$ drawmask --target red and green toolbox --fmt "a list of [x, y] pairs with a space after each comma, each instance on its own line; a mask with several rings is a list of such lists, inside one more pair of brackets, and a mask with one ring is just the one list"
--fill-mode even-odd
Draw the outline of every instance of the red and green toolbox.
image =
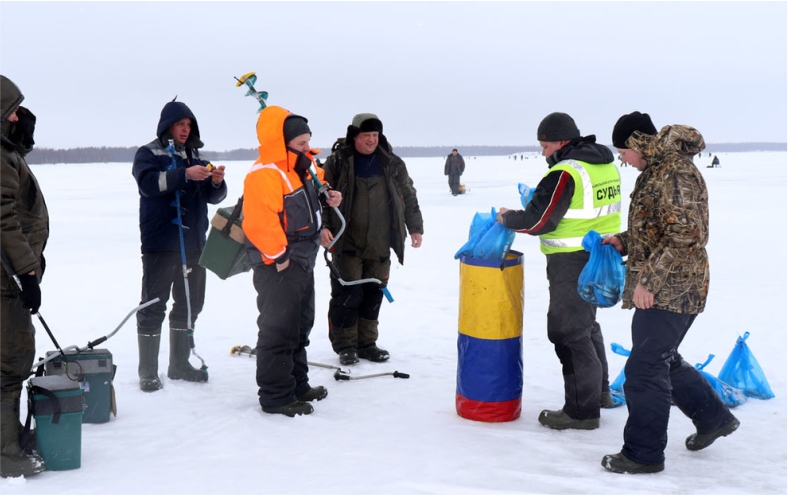
[[78, 383], [63, 375], [32, 377], [28, 382], [28, 403], [30, 411], [35, 419], [37, 451], [44, 461], [46, 469], [54, 471], [81, 468], [81, 441], [83, 410], [83, 392]]
[[64, 356], [56, 351], [47, 352], [47, 359], [54, 354], [59, 355], [46, 362], [45, 369], [46, 375], [51, 376], [62, 375], [77, 384], [83, 390], [86, 407], [82, 419], [83, 423], [104, 423], [110, 421], [110, 413], [115, 412], [113, 380], [117, 368], [113, 365], [112, 354], [106, 349], [94, 349], [85, 351], [73, 350], [64, 350]]

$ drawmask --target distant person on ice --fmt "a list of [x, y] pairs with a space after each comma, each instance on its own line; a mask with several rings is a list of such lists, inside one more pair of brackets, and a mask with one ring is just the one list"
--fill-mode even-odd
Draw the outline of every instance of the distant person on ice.
[[[315, 295], [314, 268], [319, 247], [328, 245], [329, 240], [322, 236], [324, 214], [322, 200], [318, 198], [318, 188], [308, 171], [312, 170], [320, 181], [324, 181], [324, 171], [314, 165], [314, 155], [320, 152], [310, 148], [311, 132], [306, 118], [291, 113], [282, 107], [268, 106], [259, 115], [257, 125], [259, 157], [244, 180], [243, 230], [247, 238], [247, 250], [253, 269], [253, 283], [257, 293], [258, 327], [256, 380], [260, 405], [265, 413], [291, 416], [312, 414], [313, 408], [309, 402], [322, 400], [329, 394], [324, 386], [310, 387], [308, 375], [307, 347], [315, 316]], [[330, 207], [338, 207], [343, 197], [339, 191], [329, 190], [326, 204]]]
[[[2, 300], [0, 309], [0, 349], [2, 365], [0, 396], [0, 474], [4, 477], [32, 476], [45, 470], [44, 461], [37, 455], [22, 449], [19, 442], [20, 430], [20, 401], [23, 384], [29, 377], [36, 353], [35, 332], [31, 315], [37, 313], [41, 304], [41, 291], [39, 285], [44, 273], [45, 263], [43, 252], [49, 237], [49, 217], [43, 194], [33, 173], [24, 158], [33, 148], [36, 117], [26, 108], [21, 106], [24, 96], [16, 85], [5, 76], [0, 76], [0, 109], [2, 113], [2, 168], [0, 172], [0, 181], [2, 185], [2, 201], [0, 208], [2, 223]], [[12, 278], [15, 274], [19, 279], [21, 290]], [[11, 273], [5, 268], [6, 263], [10, 265]]]
[[600, 407], [615, 407], [610, 391], [605, 347], [600, 325], [596, 322], [596, 307], [582, 299], [577, 289], [579, 275], [591, 256], [582, 246], [582, 238], [592, 229], [604, 236], [618, 232], [621, 227], [620, 210], [621, 206], [620, 177], [610, 148], [596, 143], [595, 135], [582, 137], [573, 119], [565, 113], [555, 112], [545, 117], [538, 126], [537, 138], [550, 168], [537, 186], [534, 195], [525, 210], [511, 210], [501, 207], [496, 221], [517, 232], [540, 236], [541, 250], [546, 256], [550, 298], [547, 316], [547, 334], [562, 365], [564, 384], [564, 406], [558, 410], [543, 410], [537, 419], [541, 424], [553, 429], [595, 429], [599, 427]]
[[716, 168], [720, 166], [720, 161], [716, 155], [713, 158], [712, 162], [711, 164], [713, 168]]
[[623, 433], [624, 445], [619, 453], [602, 457], [602, 467], [614, 473], [653, 473], [663, 471], [669, 416], [672, 403], [693, 422], [697, 431], [685, 439], [685, 447], [691, 451], [703, 450], [719, 438], [735, 431], [740, 424], [706, 379], [678, 353], [678, 349], [698, 314], [704, 310], [709, 288], [709, 259], [705, 248], [709, 234], [708, 192], [702, 175], [691, 159], [706, 146], [702, 135], [694, 128], [681, 125], [665, 126], [657, 133], [647, 114], [633, 113], [620, 117], [613, 130], [613, 142], [624, 160], [640, 171], [630, 198], [627, 230], [605, 239], [603, 243], [612, 245], [628, 259], [622, 309], [635, 309], [631, 326], [632, 348], [625, 367], [624, 391], [629, 414]]
[[[160, 301], [136, 312], [139, 354], [139, 381], [141, 390], [151, 392], [163, 388], [158, 375], [158, 358], [162, 325], [166, 315], [167, 302], [172, 292], [173, 304], [169, 316], [169, 365], [167, 374], [170, 379], [194, 382], [208, 382], [207, 372], [193, 367], [189, 362], [193, 339], [192, 326], [203, 308], [205, 293], [206, 271], [198, 262], [206, 241], [208, 227], [207, 204], [219, 204], [227, 195], [223, 166], [208, 168], [209, 161], [200, 158], [199, 149], [203, 147], [196, 118], [190, 109], [183, 102], [171, 101], [163, 107], [154, 140], [138, 149], [134, 159], [132, 173], [137, 183], [140, 196], [139, 217], [143, 273], [141, 304], [158, 297]], [[174, 221], [179, 213], [174, 205], [177, 190], [182, 193], [180, 199], [184, 247], [181, 246], [179, 227]], [[190, 300], [187, 304], [181, 249], [185, 250]], [[169, 140], [173, 140], [175, 150], [172, 155], [166, 150]], [[190, 305], [191, 319], [188, 323], [188, 306]]]
[[465, 163], [463, 158], [456, 148], [447, 156], [444, 169], [444, 175], [448, 176], [448, 180], [452, 195], [456, 196], [461, 193], [460, 188], [460, 176], [464, 173]]

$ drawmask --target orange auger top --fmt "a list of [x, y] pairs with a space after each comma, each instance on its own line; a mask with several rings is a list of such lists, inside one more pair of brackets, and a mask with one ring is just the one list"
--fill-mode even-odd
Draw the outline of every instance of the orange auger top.
[[[268, 106], [259, 115], [257, 126], [259, 157], [247, 175], [244, 182], [243, 230], [246, 236], [252, 263], [273, 264], [277, 259], [281, 264], [288, 258], [309, 270], [313, 268], [320, 241], [320, 231], [322, 227], [321, 208], [316, 187], [308, 174], [304, 175], [305, 168], [299, 171], [296, 166], [299, 155], [287, 149], [284, 139], [284, 121], [291, 113], [282, 107]], [[313, 153], [320, 153], [314, 150], [305, 154], [311, 169], [323, 182], [323, 169], [314, 166]]]

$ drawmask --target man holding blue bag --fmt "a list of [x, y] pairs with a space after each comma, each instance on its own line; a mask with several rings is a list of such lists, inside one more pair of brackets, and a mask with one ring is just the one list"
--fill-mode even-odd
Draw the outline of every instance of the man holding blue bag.
[[556, 112], [548, 115], [539, 124], [537, 137], [550, 169], [537, 186], [531, 199], [523, 210], [500, 209], [496, 221], [517, 232], [540, 236], [541, 251], [546, 255], [550, 297], [547, 319], [547, 332], [562, 366], [565, 399], [563, 408], [556, 410], [542, 410], [538, 419], [541, 424], [553, 429], [595, 429], [599, 427], [600, 408], [613, 406], [608, 380], [608, 370], [601, 328], [596, 321], [596, 307], [583, 299], [578, 292], [578, 277], [591, 256], [582, 246], [582, 238], [592, 229], [604, 236], [618, 232], [621, 228], [620, 177], [612, 152], [606, 147], [597, 143], [594, 134], [582, 138], [573, 118], [564, 113]]
[[658, 133], [647, 113], [634, 112], [620, 117], [613, 130], [613, 142], [623, 160], [640, 171], [631, 196], [627, 230], [603, 240], [628, 257], [622, 309], [635, 309], [631, 326], [632, 348], [625, 367], [624, 391], [629, 414], [624, 430], [624, 445], [619, 453], [604, 456], [601, 463], [606, 470], [616, 473], [653, 473], [663, 471], [668, 423], [672, 402], [690, 419], [698, 430], [686, 439], [685, 446], [690, 451], [702, 450], [719, 438], [735, 431], [740, 424], [699, 371], [681, 358], [678, 348], [696, 317], [704, 310], [709, 288], [709, 264], [706, 248], [709, 232], [708, 192], [702, 175], [692, 161], [693, 157], [705, 148], [704, 138], [695, 128], [681, 125], [664, 126]]

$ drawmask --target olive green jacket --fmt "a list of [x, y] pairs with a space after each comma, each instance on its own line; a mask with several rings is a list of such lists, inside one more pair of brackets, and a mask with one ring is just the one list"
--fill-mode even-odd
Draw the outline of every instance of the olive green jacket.
[[[3, 254], [7, 257], [16, 274], [25, 274], [34, 269], [40, 280], [43, 273], [44, 265], [43, 252], [49, 236], [49, 220], [47, 208], [38, 182], [29, 167], [24, 157], [32, 146], [32, 135], [35, 116], [22, 106], [17, 112], [20, 119], [20, 123], [9, 123], [6, 118], [21, 101], [21, 93], [15, 85], [4, 79], [2, 89], [2, 113], [5, 117], [2, 128], [2, 144], [0, 178], [2, 200], [0, 204], [0, 221], [2, 230], [0, 236]], [[3, 296], [18, 294], [16, 284], [11, 281], [4, 267], [0, 281]], [[22, 137], [17, 129], [23, 123], [29, 127]], [[14, 105], [6, 109], [6, 105]]]
[[[400, 264], [404, 264], [404, 247], [407, 234], [419, 233], [423, 235], [423, 220], [413, 182], [402, 159], [392, 152], [386, 141], [382, 140], [375, 153], [380, 159], [390, 198], [389, 212], [385, 212], [381, 217], [390, 220], [390, 247], [394, 250]], [[332, 148], [333, 152], [327, 159], [324, 166], [326, 183], [342, 193], [342, 201], [339, 210], [351, 229], [354, 217], [353, 208], [355, 191], [354, 156], [354, 144], [345, 144], [345, 138], [340, 138]], [[337, 234], [342, 223], [333, 210], [329, 208], [326, 223], [332, 233]], [[334, 253], [341, 253], [345, 242], [348, 238], [342, 235], [332, 249]], [[367, 212], [370, 222], [374, 221], [375, 212]]]

